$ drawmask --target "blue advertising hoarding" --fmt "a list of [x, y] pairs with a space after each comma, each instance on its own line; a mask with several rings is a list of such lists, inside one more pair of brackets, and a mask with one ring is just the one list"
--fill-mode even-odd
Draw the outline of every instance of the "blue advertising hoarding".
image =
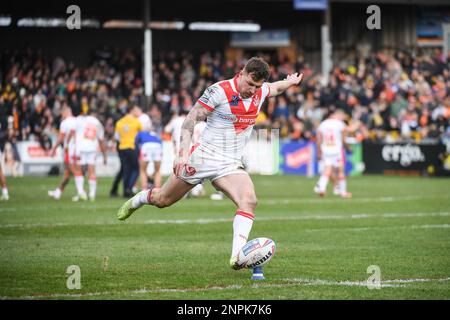
[[[312, 177], [320, 174], [319, 169], [319, 165], [317, 159], [317, 147], [315, 143], [311, 142], [289, 142], [281, 145], [280, 154], [280, 169], [283, 174], [291, 174], [302, 175]], [[345, 169], [346, 175], [356, 176], [362, 174], [363, 169], [362, 160], [362, 145], [359, 143], [351, 145], [352, 153], [345, 151]]]
[[293, 0], [293, 5], [295, 10], [327, 10], [328, 6], [328, 0]]

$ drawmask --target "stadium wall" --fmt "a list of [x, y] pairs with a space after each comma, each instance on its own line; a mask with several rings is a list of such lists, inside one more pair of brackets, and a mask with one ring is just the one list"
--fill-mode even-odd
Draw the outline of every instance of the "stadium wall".
[[[343, 157], [346, 174], [352, 176], [357, 176], [363, 173], [376, 174], [398, 174], [421, 175], [425, 174], [434, 175], [448, 175], [450, 171], [443, 166], [443, 162], [446, 148], [442, 143], [434, 144], [399, 143], [390, 144], [376, 143], [367, 141], [363, 143], [352, 143], [352, 152], [344, 152]], [[318, 175], [322, 171], [321, 164], [316, 160], [317, 148], [315, 142], [289, 141], [279, 141], [276, 130], [272, 130], [269, 134], [265, 133], [255, 134], [249, 142], [243, 157], [244, 164], [248, 172], [255, 174], [269, 175], [280, 174], [291, 174], [312, 177]], [[35, 141], [26, 141], [17, 143], [17, 148], [20, 158], [17, 169], [7, 163], [3, 163], [6, 175], [33, 176], [43, 176], [59, 174], [63, 171], [63, 154], [62, 149], [58, 147], [56, 156], [52, 157]], [[120, 161], [116, 152], [109, 152], [107, 165], [103, 165], [103, 159], [100, 153], [97, 158], [97, 176], [114, 176], [120, 168]], [[173, 145], [171, 141], [163, 141], [163, 159], [161, 167], [161, 173], [166, 176], [172, 172], [172, 166], [174, 159]], [[153, 174], [153, 165], [149, 164], [148, 174]], [[3, 161], [9, 157], [5, 152]]]
[[[72, 31], [62, 28], [0, 28], [0, 52], [10, 51], [12, 47], [15, 50], [23, 50], [28, 47], [35, 49], [42, 49], [43, 54], [51, 58], [58, 56], [64, 57], [80, 66], [85, 66], [90, 63], [91, 54], [105, 46], [113, 48], [139, 50], [143, 45], [144, 36], [142, 30], [96, 29], [91, 29], [85, 28], [81, 30]], [[229, 40], [229, 34], [225, 32], [200, 32], [161, 30], [152, 30], [153, 50], [155, 54], [162, 51], [175, 51], [179, 52], [186, 50], [195, 54], [209, 50], [219, 50], [223, 51]]]

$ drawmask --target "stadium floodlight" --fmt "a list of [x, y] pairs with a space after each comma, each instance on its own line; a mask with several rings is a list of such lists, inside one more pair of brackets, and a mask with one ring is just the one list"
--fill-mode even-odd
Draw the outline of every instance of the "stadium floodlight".
[[22, 18], [17, 21], [17, 26], [22, 27], [65, 27], [66, 25], [66, 21], [65, 19], [55, 18]]
[[[136, 20], [110, 20], [103, 23], [103, 28], [108, 28], [129, 29], [142, 29], [144, 24], [142, 21]], [[186, 23], [179, 21], [153, 21], [149, 23], [150, 29], [167, 30], [182, 30]]]
[[223, 22], [193, 22], [189, 24], [189, 30], [200, 31], [223, 31], [246, 32], [258, 32], [261, 30], [261, 26], [256, 23], [245, 23]]
[[103, 23], [103, 28], [109, 28], [128, 29], [142, 29], [143, 27], [143, 22], [139, 20], [110, 20]]
[[169, 22], [163, 21], [153, 21], [149, 23], [151, 29], [170, 30], [181, 30], [184, 28], [185, 24], [184, 22], [178, 21]]
[[[66, 22], [68, 21], [64, 18], [37, 18], [25, 17], [27, 18], [22, 18], [18, 20], [17, 25], [19, 27], [45, 27], [49, 28], [56, 27], [65, 27], [67, 26]], [[98, 20], [92, 19], [81, 19], [81, 27], [95, 28], [99, 28], [100, 24]]]
[[0, 16], [0, 25], [1, 27], [8, 26], [11, 24], [11, 19], [12, 21], [11, 17], [7, 16]]

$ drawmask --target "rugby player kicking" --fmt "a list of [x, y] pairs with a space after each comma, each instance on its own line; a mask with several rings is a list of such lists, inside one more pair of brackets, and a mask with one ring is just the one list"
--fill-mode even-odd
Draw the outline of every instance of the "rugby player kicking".
[[[139, 193], [122, 205], [117, 214], [119, 220], [125, 220], [135, 211], [144, 205], [151, 205], [161, 208], [170, 206], [179, 200], [194, 187], [205, 179], [209, 179], [214, 187], [223, 193], [234, 202], [237, 208], [233, 223], [233, 237], [230, 267], [236, 270], [242, 268], [237, 262], [237, 256], [240, 250], [247, 242], [254, 221], [254, 212], [257, 202], [254, 186], [250, 177], [244, 169], [242, 162], [242, 157], [256, 119], [265, 99], [281, 94], [293, 85], [297, 85], [301, 82], [303, 75], [297, 73], [290, 75], [284, 80], [271, 83], [266, 82], [270, 74], [268, 64], [262, 59], [253, 57], [246, 64], [239, 74], [232, 79], [217, 82], [206, 89], [190, 111], [182, 125], [180, 149], [173, 166], [173, 173], [161, 188], [153, 188]], [[196, 123], [206, 120], [206, 126], [198, 144], [191, 149], [191, 141]], [[261, 267], [256, 267], [253, 271], [253, 279], [264, 279]]]

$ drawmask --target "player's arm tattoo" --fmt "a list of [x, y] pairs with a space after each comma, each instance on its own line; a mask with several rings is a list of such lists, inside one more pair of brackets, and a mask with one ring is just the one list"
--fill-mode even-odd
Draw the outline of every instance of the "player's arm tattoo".
[[208, 116], [212, 111], [208, 110], [200, 104], [196, 103], [190, 111], [186, 117], [182, 125], [181, 131], [180, 144], [180, 152], [179, 157], [187, 157], [189, 152], [190, 145], [191, 143], [195, 125], [199, 122], [206, 120]]

